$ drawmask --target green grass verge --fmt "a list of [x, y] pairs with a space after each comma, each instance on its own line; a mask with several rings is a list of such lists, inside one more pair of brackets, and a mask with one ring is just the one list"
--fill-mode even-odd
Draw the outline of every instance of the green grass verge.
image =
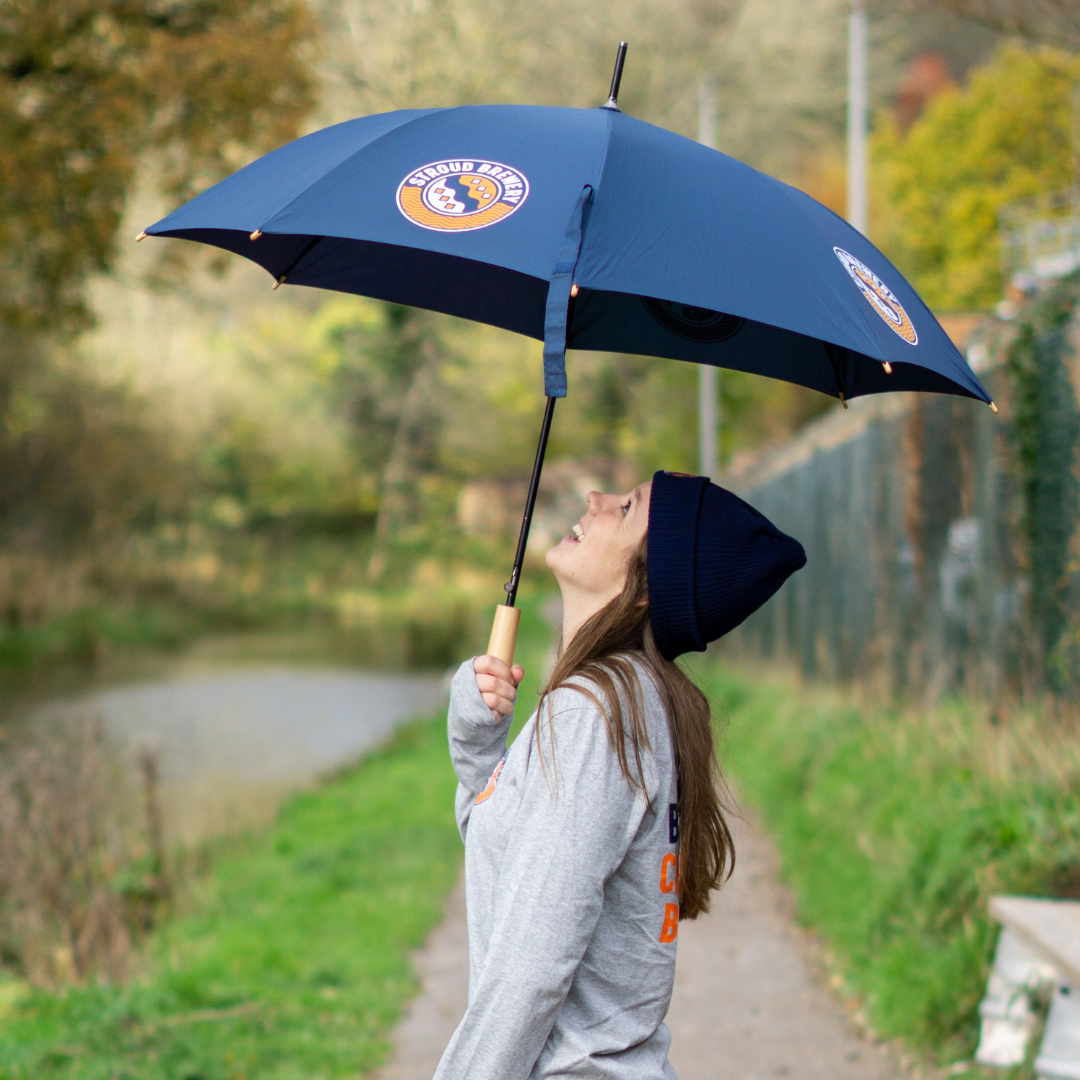
[[838, 971], [864, 1003], [871, 1023], [883, 1036], [900, 1036], [944, 1059], [967, 1056], [977, 1035], [977, 1010], [996, 933], [986, 911], [991, 894], [1071, 895], [1080, 883], [1080, 804], [1075, 733], [1048, 730], [1051, 725], [1017, 715], [1004, 723], [987, 710], [959, 702], [920, 712], [874, 707], [858, 708], [835, 693], [802, 688], [775, 679], [734, 674], [731, 668], [704, 662], [694, 667], [727, 727], [723, 747], [724, 763], [745, 802], [756, 810], [779, 847], [784, 874], [794, 890], [803, 922], [821, 933], [834, 952]]
[[272, 828], [223, 854], [185, 902], [190, 912], [166, 924], [148, 944], [146, 975], [124, 988], [87, 987], [56, 995], [0, 984], [0, 1079], [7, 1080], [318, 1080], [356, 1076], [378, 1064], [386, 1050], [386, 1035], [415, 986], [408, 952], [422, 943], [458, 873], [462, 854], [452, 809], [455, 783], [448, 757], [443, 715], [404, 729], [388, 747], [314, 791], [291, 799]]

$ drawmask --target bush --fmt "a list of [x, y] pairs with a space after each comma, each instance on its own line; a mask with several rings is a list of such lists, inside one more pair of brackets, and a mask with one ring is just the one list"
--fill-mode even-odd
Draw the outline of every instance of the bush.
[[90, 721], [48, 725], [0, 759], [0, 961], [38, 985], [49, 986], [80, 981], [99, 973], [115, 978], [121, 976], [130, 945], [122, 895], [112, 888], [116, 866], [125, 860], [114, 769], [106, 756], [100, 723]]
[[293, 797], [266, 833], [224, 841], [206, 852], [209, 874], [189, 884], [175, 906], [182, 912], [155, 931], [142, 954], [143, 977], [124, 986], [90, 985], [55, 994], [0, 981], [0, 1080], [88, 1080], [242, 1076], [289, 1080], [367, 1075], [386, 1057], [387, 1035], [416, 986], [409, 958], [441, 916], [444, 899], [461, 872], [461, 844], [453, 814], [454, 777], [447, 752], [445, 715], [402, 729], [387, 747], [314, 790]]

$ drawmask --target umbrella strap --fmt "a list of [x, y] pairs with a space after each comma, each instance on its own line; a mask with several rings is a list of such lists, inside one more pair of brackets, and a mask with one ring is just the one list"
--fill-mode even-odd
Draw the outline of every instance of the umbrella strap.
[[545, 393], [550, 398], [565, 397], [567, 392], [565, 360], [569, 308], [574, 275], [580, 251], [587, 209], [593, 193], [592, 186], [586, 185], [577, 199], [551, 279], [547, 299], [544, 334], [544, 365]]

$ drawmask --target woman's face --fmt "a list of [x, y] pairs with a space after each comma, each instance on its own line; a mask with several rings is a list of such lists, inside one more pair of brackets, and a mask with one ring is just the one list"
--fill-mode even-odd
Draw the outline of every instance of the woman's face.
[[587, 497], [587, 511], [579, 520], [573, 534], [565, 537], [546, 553], [546, 562], [565, 593], [567, 588], [592, 595], [605, 603], [621, 593], [625, 585], [630, 558], [647, 532], [651, 486], [650, 480], [626, 494], [604, 494], [591, 491]]

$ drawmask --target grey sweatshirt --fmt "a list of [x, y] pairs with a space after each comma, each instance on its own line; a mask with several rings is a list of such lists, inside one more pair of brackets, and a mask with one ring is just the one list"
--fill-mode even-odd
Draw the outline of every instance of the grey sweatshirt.
[[678, 828], [675, 766], [664, 708], [646, 671], [638, 668], [651, 751], [642, 752], [644, 792], [632, 789], [621, 771], [600, 710], [584, 693], [568, 688], [555, 692], [506, 749], [510, 718], [497, 723], [480, 696], [470, 660], [460, 667], [452, 683], [449, 714], [450, 750], [458, 781], [456, 813], [465, 848], [470, 964], [469, 1006], [439, 1065], [435, 1080], [516, 1080], [575, 1077], [596, 1080], [676, 1080], [667, 1056], [671, 1036], [662, 1021], [670, 1003], [675, 966], [678, 905]]

